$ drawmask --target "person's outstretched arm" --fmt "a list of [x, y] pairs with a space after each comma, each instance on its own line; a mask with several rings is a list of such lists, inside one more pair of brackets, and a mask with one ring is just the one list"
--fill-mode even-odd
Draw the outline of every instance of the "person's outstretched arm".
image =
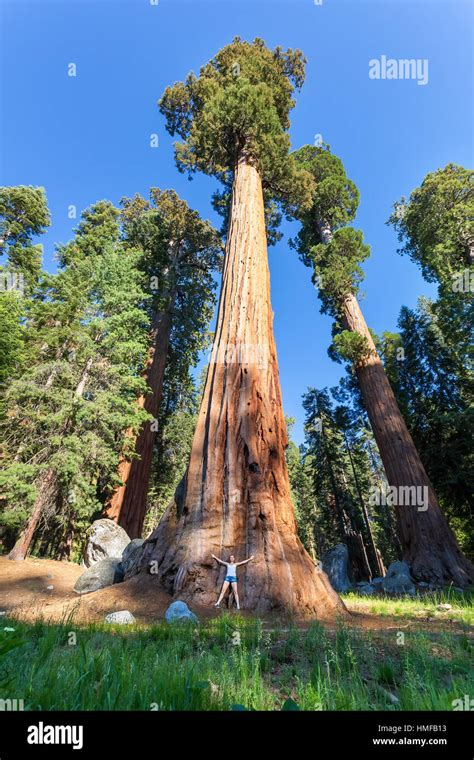
[[211, 554], [212, 558], [213, 558], [219, 563], [223, 565], [226, 565], [227, 563], [219, 558], [213, 554]]
[[240, 562], [236, 563], [237, 566], [243, 565], [253, 560], [254, 559], [254, 555], [252, 555], [252, 556], [245, 560]]

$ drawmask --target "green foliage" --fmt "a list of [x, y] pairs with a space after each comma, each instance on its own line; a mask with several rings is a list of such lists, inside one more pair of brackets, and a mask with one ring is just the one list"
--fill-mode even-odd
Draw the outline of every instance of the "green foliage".
[[220, 50], [213, 59], [201, 68], [199, 76], [190, 73], [185, 82], [179, 82], [167, 88], [159, 103], [160, 109], [166, 119], [167, 128], [171, 135], [179, 135], [183, 141], [174, 145], [178, 169], [192, 173], [198, 170], [227, 182], [239, 158], [244, 156], [257, 167], [265, 187], [275, 198], [302, 203], [308, 202], [308, 176], [298, 168], [289, 154], [289, 113], [294, 104], [292, 97], [294, 90], [303, 86], [305, 61], [301, 51], [283, 50], [278, 47], [271, 52], [260, 38], [249, 44], [236, 37], [233, 42]]
[[343, 330], [335, 335], [333, 339], [334, 350], [340, 359], [347, 362], [357, 364], [370, 356], [371, 350], [366, 337], [358, 333], [355, 333], [347, 330]]
[[44, 275], [39, 285], [40, 296], [28, 302], [25, 321], [26, 343], [30, 359], [22, 374], [11, 382], [6, 393], [8, 412], [2, 432], [5, 441], [1, 523], [6, 527], [22, 527], [41, 484], [40, 475], [50, 467], [54, 473], [56, 494], [43, 515], [43, 523], [58, 540], [71, 525], [79, 532], [100, 507], [107, 484], [111, 487], [118, 462], [124, 429], [137, 429], [146, 415], [135, 403], [136, 395], [145, 388], [137, 373], [144, 360], [148, 322], [142, 306], [147, 297], [143, 287], [143, 276], [138, 267], [141, 251], [123, 246], [119, 239], [118, 211], [109, 202], [101, 201], [86, 211], [71, 243], [59, 249], [61, 268], [56, 275]]
[[[364, 276], [360, 265], [370, 254], [370, 247], [363, 242], [363, 233], [350, 227], [345, 227], [336, 231], [328, 244], [321, 243], [313, 247], [308, 255], [313, 265], [313, 281], [320, 282], [319, 293], [322, 304], [321, 313], [327, 313], [337, 318], [341, 316], [341, 307], [345, 297], [350, 293], [357, 294], [359, 286]], [[319, 276], [320, 280], [316, 280]]]
[[341, 388], [330, 390], [309, 389], [303, 397], [303, 405], [306, 413], [305, 424], [305, 442], [301, 450], [304, 476], [306, 505], [311, 505], [311, 512], [304, 513], [303, 523], [315, 538], [319, 556], [336, 543], [345, 542], [347, 531], [352, 530], [361, 534], [367, 547], [368, 556], [373, 568], [377, 567], [364, 512], [365, 506], [376, 543], [387, 562], [396, 558], [396, 546], [393, 539], [394, 533], [391, 517], [383, 507], [374, 508], [370, 503], [370, 494], [373, 488], [379, 486], [384, 477], [374, 440], [363, 411], [359, 407], [341, 403], [335, 407], [334, 401], [352, 400], [352, 394]]
[[166, 397], [163, 404], [159, 422], [158, 439], [156, 443], [148, 500], [150, 506], [147, 513], [144, 531], [145, 535], [155, 527], [169, 504], [185, 472], [189, 459], [197, 417], [197, 399], [193, 386], [190, 394], [178, 393], [176, 387], [170, 387], [170, 383], [165, 383], [165, 389]]
[[21, 296], [11, 291], [4, 293], [0, 293], [0, 419], [4, 416], [5, 412], [4, 392], [9, 379], [18, 375], [26, 359], [24, 347], [24, 329], [21, 322], [24, 309]]
[[[389, 222], [396, 230], [403, 246], [398, 252], [407, 255], [420, 266], [424, 277], [429, 281], [438, 283], [438, 301], [434, 303], [423, 297], [414, 311], [403, 306], [399, 319], [400, 335], [383, 335], [382, 347], [385, 364], [398, 401], [437, 494], [464, 551], [472, 557], [474, 553], [472, 538], [472, 492], [469, 473], [472, 469], [472, 410], [473, 388], [472, 361], [472, 327], [474, 316], [474, 300], [472, 288], [474, 241], [474, 172], [454, 164], [449, 165], [427, 175], [420, 186], [412, 192], [408, 201], [404, 199], [396, 204]], [[460, 288], [456, 285], [460, 275], [465, 277], [465, 285]]]
[[299, 538], [311, 556], [315, 558], [317, 551], [315, 533], [317, 517], [317, 502], [313, 489], [309, 459], [304, 456], [304, 451], [290, 440], [286, 451], [286, 459], [290, 483], [292, 499], [294, 506]]
[[222, 241], [210, 223], [200, 219], [199, 214], [193, 210], [172, 190], [163, 191], [158, 188], [151, 188], [149, 202], [137, 194], [132, 199], [122, 198], [122, 214], [124, 241], [126, 245], [139, 248], [142, 253], [139, 263], [152, 294], [147, 303], [147, 311], [151, 321], [158, 310], [172, 310], [172, 327], [170, 352], [176, 371], [186, 378], [190, 366], [196, 363], [199, 351], [206, 347], [208, 340], [206, 328], [212, 316], [215, 303], [215, 281], [213, 276], [220, 268], [222, 261]]
[[14, 271], [22, 273], [28, 287], [32, 287], [36, 281], [40, 272], [42, 255], [42, 246], [32, 244], [32, 237], [41, 234], [50, 224], [50, 216], [44, 189], [40, 187], [24, 186], [15, 187], [0, 187], [0, 255], [4, 254], [8, 256], [8, 269]]
[[[156, 459], [161, 467], [158, 482], [152, 483], [152, 494], [160, 501], [174, 486], [192, 433], [194, 389], [188, 372], [210, 340], [206, 329], [216, 300], [213, 272], [220, 267], [223, 245], [215, 230], [171, 190], [152, 189], [149, 202], [138, 195], [122, 201], [121, 211], [107, 201], [100, 201], [84, 211], [71, 242], [58, 247], [59, 272], [55, 275], [41, 274], [29, 298], [19, 298], [15, 292], [0, 296], [0, 319], [9, 331], [0, 366], [0, 378], [4, 383], [2, 403], [4, 439], [0, 525], [10, 538], [25, 524], [42, 487], [41, 475], [50, 468], [54, 475], [54, 494], [48, 498], [37, 539], [37, 551], [61, 556], [62, 544], [68, 534], [77, 536], [74, 552], [79, 552], [85, 527], [98, 514], [112, 488], [118, 484], [117, 467], [121, 455], [129, 455], [133, 437], [148, 416], [135, 401], [147, 388], [141, 376], [150, 342], [150, 326], [158, 312], [169, 311], [172, 323]], [[28, 253], [29, 237], [12, 225], [11, 239]], [[30, 221], [28, 230], [40, 229]]]
[[296, 163], [313, 177], [312, 194], [312, 205], [308, 208], [299, 208], [296, 212], [296, 216], [303, 225], [294, 244], [305, 262], [309, 265], [309, 261], [305, 258], [312, 247], [322, 242], [321, 235], [321, 227], [326, 226], [334, 231], [354, 220], [359, 201], [359, 193], [355, 185], [347, 176], [341, 160], [330, 152], [330, 147], [326, 145], [319, 147], [306, 145], [293, 153]]
[[474, 250], [474, 172], [455, 164], [449, 165], [427, 175], [420, 186], [412, 192], [408, 201], [404, 199], [397, 203], [388, 222], [397, 230], [400, 242], [405, 243], [399, 252], [407, 255], [421, 267], [424, 277], [429, 281], [438, 281], [443, 288], [451, 290], [454, 275], [461, 270], [472, 267], [472, 258]]
[[472, 307], [456, 294], [449, 293], [434, 303], [424, 298], [420, 299], [416, 310], [403, 307], [399, 317], [400, 334], [384, 334], [382, 340], [382, 352], [387, 373], [407, 423], [441, 503], [466, 553], [473, 555], [471, 531], [472, 519], [472, 493], [471, 482], [473, 441], [472, 436], [472, 409], [473, 389], [469, 355], [471, 350], [468, 325], [472, 322]]

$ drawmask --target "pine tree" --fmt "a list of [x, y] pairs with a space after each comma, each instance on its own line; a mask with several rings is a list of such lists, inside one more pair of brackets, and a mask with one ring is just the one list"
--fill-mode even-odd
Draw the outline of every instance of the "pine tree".
[[136, 570], [156, 569], [157, 579], [174, 595], [208, 605], [214, 601], [219, 587], [219, 569], [212, 564], [211, 553], [256, 556], [243, 572], [242, 583], [246, 607], [260, 611], [278, 608], [301, 614], [331, 615], [344, 608], [324, 575], [319, 573], [298, 539], [285, 458], [287, 441], [273, 332], [267, 252], [264, 198], [277, 200], [306, 190], [306, 182], [289, 155], [288, 126], [294, 88], [302, 86], [305, 62], [300, 51], [269, 50], [259, 38], [251, 44], [235, 39], [202, 68], [198, 77], [193, 74], [167, 89], [159, 103], [169, 131], [183, 139], [176, 146], [176, 160], [181, 171], [202, 171], [232, 186], [222, 285], [213, 350], [186, 475], [158, 527], [145, 544]]
[[23, 560], [37, 531], [49, 533], [49, 543], [60, 557], [70, 553], [74, 536], [101, 506], [101, 483], [104, 489], [117, 463], [124, 429], [140, 425], [145, 414], [136, 408], [135, 399], [144, 384], [136, 375], [144, 356], [147, 321], [140, 307], [146, 295], [142, 288], [142, 275], [137, 266], [140, 252], [122, 245], [119, 238], [118, 212], [109, 202], [101, 201], [84, 212], [74, 240], [58, 249], [59, 271], [56, 275], [44, 275], [39, 285], [39, 294], [29, 307], [26, 324], [31, 363], [22, 376], [11, 383], [7, 393], [9, 411], [4, 432], [7, 465], [1, 476], [4, 523], [20, 528], [20, 535], [9, 557]]
[[0, 256], [6, 256], [6, 263], [0, 266], [0, 420], [6, 414], [5, 392], [9, 381], [20, 374], [28, 358], [25, 345], [24, 317], [27, 301], [33, 294], [40, 270], [42, 257], [42, 245], [33, 243], [33, 238], [43, 233], [50, 223], [50, 216], [45, 194], [43, 188], [19, 186], [19, 187], [0, 187]]

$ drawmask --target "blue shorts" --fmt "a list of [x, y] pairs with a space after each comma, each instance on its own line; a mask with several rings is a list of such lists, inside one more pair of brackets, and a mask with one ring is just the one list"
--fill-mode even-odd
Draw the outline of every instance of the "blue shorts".
[[225, 577], [225, 581], [229, 582], [230, 583], [237, 582], [237, 577], [235, 576], [231, 576], [229, 575]]

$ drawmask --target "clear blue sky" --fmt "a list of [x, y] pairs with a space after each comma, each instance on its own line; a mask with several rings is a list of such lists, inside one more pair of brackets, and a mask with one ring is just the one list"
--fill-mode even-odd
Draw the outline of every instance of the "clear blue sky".
[[[171, 141], [155, 103], [165, 87], [206, 62], [217, 50], [238, 35], [248, 40], [262, 36], [269, 46], [300, 47], [308, 58], [306, 81], [292, 114], [291, 139], [294, 148], [313, 141], [318, 133], [344, 161], [348, 174], [360, 188], [361, 202], [356, 222], [372, 247], [372, 258], [366, 263], [363, 308], [369, 325], [378, 332], [395, 329], [401, 305], [414, 306], [420, 294], [434, 295], [434, 288], [424, 283], [416, 267], [396, 253], [397, 242], [393, 230], [385, 225], [394, 201], [417, 186], [426, 174], [451, 161], [470, 166], [473, 153], [472, 4], [458, 0], [396, 0], [324, 0], [320, 7], [311, 0], [213, 0], [161, 0], [154, 6], [147, 0], [58, 0], [54, 1], [0, 0], [3, 30], [1, 44], [1, 183], [45, 186], [54, 223], [44, 238], [46, 269], [55, 270], [54, 243], [68, 241], [75, 222], [67, 217], [68, 205], [75, 204], [79, 211], [102, 197], [117, 203], [120, 197], [138, 192], [146, 195], [150, 186], [172, 187], [203, 215], [217, 223], [209, 202], [217, 182], [200, 174], [191, 183], [175, 169]], [[285, 238], [270, 251], [273, 308], [285, 412], [298, 420], [293, 434], [298, 443], [303, 437], [302, 393], [310, 386], [335, 385], [343, 369], [330, 361], [326, 353], [330, 340], [330, 319], [319, 315], [319, 303], [307, 270], [288, 247], [287, 239], [295, 225], [284, 224]], [[422, 87], [415, 81], [374, 81], [368, 78], [368, 60], [381, 57], [429, 59], [429, 83]], [[149, 148], [150, 133], [159, 134], [159, 149]], [[69, 62], [77, 64], [77, 78], [66, 76]]]

